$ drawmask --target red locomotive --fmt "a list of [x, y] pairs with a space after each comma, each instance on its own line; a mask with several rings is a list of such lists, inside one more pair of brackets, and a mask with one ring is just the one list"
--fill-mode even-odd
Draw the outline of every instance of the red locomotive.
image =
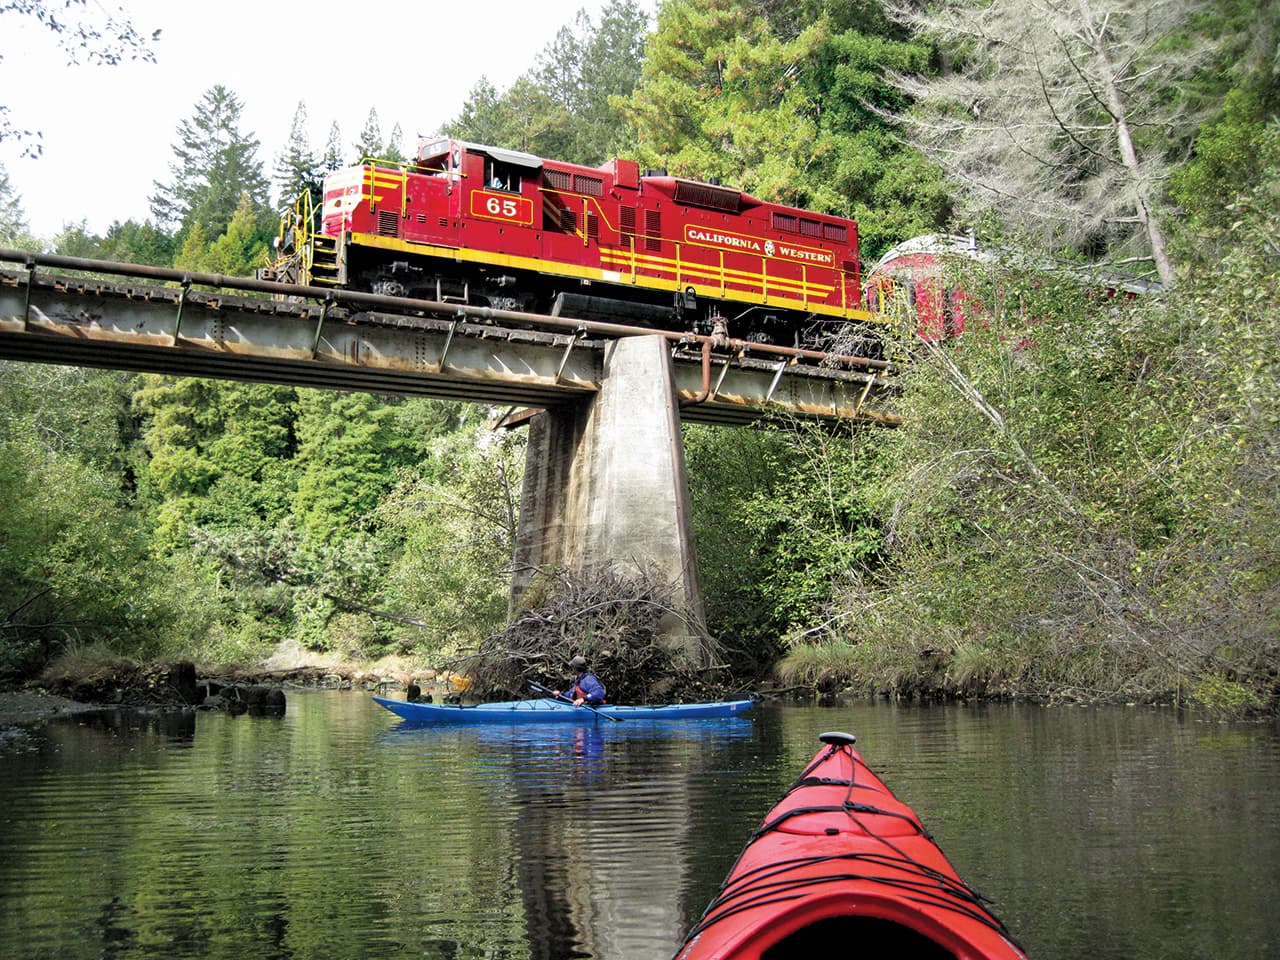
[[733, 188], [665, 175], [665, 171], [641, 172], [636, 162], [616, 158], [598, 168], [542, 159], [529, 154], [445, 138], [422, 141], [415, 161], [404, 164], [369, 161], [326, 177], [318, 231], [300, 236], [293, 268], [279, 273], [286, 280], [431, 300], [701, 332], [716, 322], [737, 338], [796, 345], [818, 324], [873, 321], [862, 302], [856, 222], [762, 201]]

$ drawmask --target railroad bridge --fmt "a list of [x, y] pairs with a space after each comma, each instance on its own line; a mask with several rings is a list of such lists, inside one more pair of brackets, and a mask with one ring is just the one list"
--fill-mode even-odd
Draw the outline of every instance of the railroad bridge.
[[485, 308], [0, 249], [0, 359], [431, 397], [489, 404], [504, 411], [499, 420], [508, 427], [527, 423], [530, 431], [511, 595], [515, 605], [537, 569], [587, 570], [606, 565], [659, 570], [675, 584], [677, 597], [694, 613], [693, 623], [672, 620], [666, 631], [696, 661], [708, 651], [689, 517], [689, 500], [679, 428], [682, 421], [733, 426], [769, 417], [892, 425], [896, 420], [881, 409], [892, 371], [884, 361], [628, 326], [597, 319], [554, 317]]

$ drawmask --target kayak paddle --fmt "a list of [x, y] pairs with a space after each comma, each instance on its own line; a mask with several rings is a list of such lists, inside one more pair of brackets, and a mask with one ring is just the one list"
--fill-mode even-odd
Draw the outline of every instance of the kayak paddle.
[[[557, 699], [573, 704], [573, 700], [565, 696], [534, 682], [530, 681], [529, 686], [535, 691], [548, 694]], [[623, 722], [621, 718], [599, 711], [596, 707], [589, 704], [584, 703], [580, 705], [590, 710], [598, 716], [602, 716], [614, 722]]]

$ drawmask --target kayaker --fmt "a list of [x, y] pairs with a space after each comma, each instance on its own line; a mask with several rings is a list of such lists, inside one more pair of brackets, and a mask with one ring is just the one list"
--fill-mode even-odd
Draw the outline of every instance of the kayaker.
[[579, 654], [570, 661], [571, 668], [575, 671], [576, 677], [569, 689], [563, 693], [559, 689], [553, 692], [558, 697], [562, 695], [571, 700], [575, 706], [601, 704], [605, 702], [606, 692], [602, 683], [594, 674], [587, 671], [588, 661]]

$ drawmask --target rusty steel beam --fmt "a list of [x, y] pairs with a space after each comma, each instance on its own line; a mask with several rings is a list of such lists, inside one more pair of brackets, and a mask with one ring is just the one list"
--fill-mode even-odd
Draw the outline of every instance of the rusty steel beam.
[[[531, 407], [554, 406], [598, 391], [604, 346], [616, 337], [660, 334], [671, 341], [677, 391], [689, 404], [681, 409], [682, 420], [741, 424], [771, 414], [823, 420], [860, 420], [891, 425], [896, 419], [872, 407], [887, 393], [888, 363], [864, 358], [832, 358], [824, 354], [745, 343], [718, 344], [715, 350], [718, 384], [707, 396], [704, 338], [612, 324], [251, 280], [0, 249], [0, 262], [17, 261], [19, 270], [0, 270], [0, 358], [412, 395]], [[36, 272], [37, 265], [97, 273], [91, 277]], [[146, 279], [146, 286], [120, 278]]]

